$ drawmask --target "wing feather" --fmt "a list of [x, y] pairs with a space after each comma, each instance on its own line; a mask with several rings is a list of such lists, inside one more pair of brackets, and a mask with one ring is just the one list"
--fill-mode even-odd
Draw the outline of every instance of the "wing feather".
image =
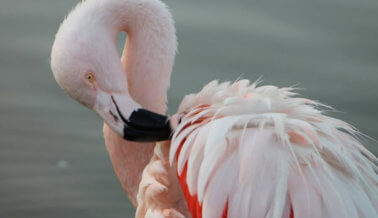
[[172, 140], [170, 155], [170, 164], [176, 164], [180, 180], [188, 205], [193, 217], [215, 218], [220, 217], [283, 217], [287, 218], [300, 217], [377, 217], [378, 199], [376, 166], [377, 158], [360, 144], [356, 138], [361, 135], [357, 130], [344, 122], [324, 115], [318, 108], [325, 105], [310, 100], [296, 97], [293, 88], [279, 88], [272, 86], [257, 87], [255, 83], [249, 86], [247, 81], [243, 80], [232, 84], [212, 82], [198, 94], [185, 97], [179, 109], [182, 119]]

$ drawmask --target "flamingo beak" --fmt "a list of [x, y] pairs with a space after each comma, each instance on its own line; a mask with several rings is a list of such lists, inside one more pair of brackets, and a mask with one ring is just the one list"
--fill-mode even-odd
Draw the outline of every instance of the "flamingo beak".
[[169, 123], [168, 117], [159, 114], [143, 109], [139, 109], [132, 112], [132, 113], [128, 120], [124, 120], [125, 125], [123, 133], [123, 138], [127, 140], [133, 141], [146, 142], [150, 142], [166, 140], [170, 139], [172, 134], [172, 130]]
[[94, 109], [106, 123], [110, 126], [112, 130], [125, 139], [130, 141], [147, 142], [153, 142], [171, 139], [172, 131], [168, 117], [144, 109], [129, 96], [126, 94], [120, 94], [116, 93], [110, 94], [102, 91], [98, 91], [97, 100]]

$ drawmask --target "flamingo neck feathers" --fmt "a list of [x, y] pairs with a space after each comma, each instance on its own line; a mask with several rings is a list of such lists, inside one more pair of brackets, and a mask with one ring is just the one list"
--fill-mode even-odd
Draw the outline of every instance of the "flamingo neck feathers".
[[[98, 34], [96, 38], [101, 39], [111, 39], [114, 51], [116, 43], [116, 38], [119, 32], [123, 31], [127, 32], [127, 38], [121, 60], [124, 69], [127, 76], [127, 86], [131, 97], [145, 108], [160, 113], [165, 113], [167, 98], [166, 92], [169, 87], [171, 73], [177, 46], [174, 24], [170, 13], [165, 5], [161, 2], [156, 0], [88, 0], [83, 3], [84, 10], [80, 18], [100, 31], [89, 31], [89, 33]], [[131, 202], [136, 206], [136, 197], [143, 170], [150, 160], [153, 153], [155, 143], [138, 143], [125, 141], [104, 124], [104, 136], [106, 145], [116, 174], [119, 179], [122, 186], [128, 195]], [[104, 34], [102, 38], [100, 34]]]
[[127, 74], [129, 91], [132, 97], [145, 108], [160, 113], [165, 113], [167, 98], [166, 92], [169, 87], [171, 73], [177, 48], [177, 42], [173, 20], [170, 13], [164, 4], [156, 0], [144, 0], [140, 1], [130, 0], [126, 2], [135, 3], [135, 8], [131, 7], [133, 19], [132, 26], [124, 26], [128, 36], [122, 56], [122, 63]]
[[64, 35], [73, 35], [76, 37], [70, 40], [90, 41], [97, 46], [89, 49], [100, 57], [102, 61], [109, 61], [109, 55], [112, 59], [117, 52], [116, 43], [116, 39], [119, 32], [124, 31], [128, 34], [121, 60], [122, 65], [127, 76], [127, 86], [131, 97], [144, 107], [158, 113], [165, 113], [167, 97], [166, 92], [169, 87], [171, 73], [177, 48], [177, 42], [174, 24], [171, 14], [165, 4], [157, 0], [86, 0], [77, 6], [63, 23], [64, 27]]

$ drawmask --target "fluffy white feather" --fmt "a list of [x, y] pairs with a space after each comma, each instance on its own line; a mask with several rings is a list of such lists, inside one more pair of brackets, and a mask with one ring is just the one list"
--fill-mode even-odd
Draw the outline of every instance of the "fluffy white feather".
[[171, 167], [168, 161], [168, 154], [170, 145], [169, 142], [162, 142], [156, 144], [153, 157], [152, 157], [150, 162], [145, 168], [143, 172], [141, 183], [140, 182], [137, 198], [137, 209], [135, 218], [182, 218], [190, 216], [177, 179], [176, 169], [175, 167]]
[[177, 164], [180, 176], [184, 166], [188, 165], [186, 182], [191, 195], [198, 195], [198, 200], [202, 206], [203, 217], [221, 217], [224, 206], [228, 205], [228, 217], [289, 217], [293, 211], [295, 217], [377, 217], [378, 202], [376, 164], [377, 158], [361, 145], [356, 138], [360, 133], [345, 122], [326, 116], [319, 108], [326, 107], [317, 102], [297, 97], [293, 88], [278, 88], [274, 86], [265, 86], [257, 87], [256, 83], [249, 85], [249, 81], [243, 80], [231, 84], [214, 81], [205, 86], [200, 93], [186, 96], [180, 106], [178, 113], [182, 121], [178, 126], [173, 137], [169, 158], [172, 165]]

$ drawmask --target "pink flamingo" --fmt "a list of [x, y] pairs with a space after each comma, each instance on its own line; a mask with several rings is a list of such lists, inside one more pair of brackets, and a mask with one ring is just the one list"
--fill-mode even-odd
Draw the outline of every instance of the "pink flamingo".
[[[321, 104], [310, 100], [296, 97], [293, 89], [270, 86], [257, 87], [256, 82], [249, 86], [249, 81], [243, 80], [232, 83], [220, 83], [214, 81], [205, 86], [199, 93], [186, 96], [180, 106], [177, 114], [169, 118], [163, 115], [166, 109], [166, 93], [177, 47], [176, 37], [172, 17], [166, 6], [158, 0], [88, 0], [79, 4], [63, 22], [56, 36], [51, 55], [51, 66], [58, 84], [73, 98], [99, 115], [104, 121], [104, 137], [115, 172], [131, 201], [137, 208], [136, 217], [334, 217], [377, 217], [377, 192], [376, 157], [363, 147], [354, 137], [360, 133], [345, 122], [326, 116], [318, 109]], [[117, 34], [121, 31], [127, 31], [128, 37], [120, 62], [115, 42]]]

